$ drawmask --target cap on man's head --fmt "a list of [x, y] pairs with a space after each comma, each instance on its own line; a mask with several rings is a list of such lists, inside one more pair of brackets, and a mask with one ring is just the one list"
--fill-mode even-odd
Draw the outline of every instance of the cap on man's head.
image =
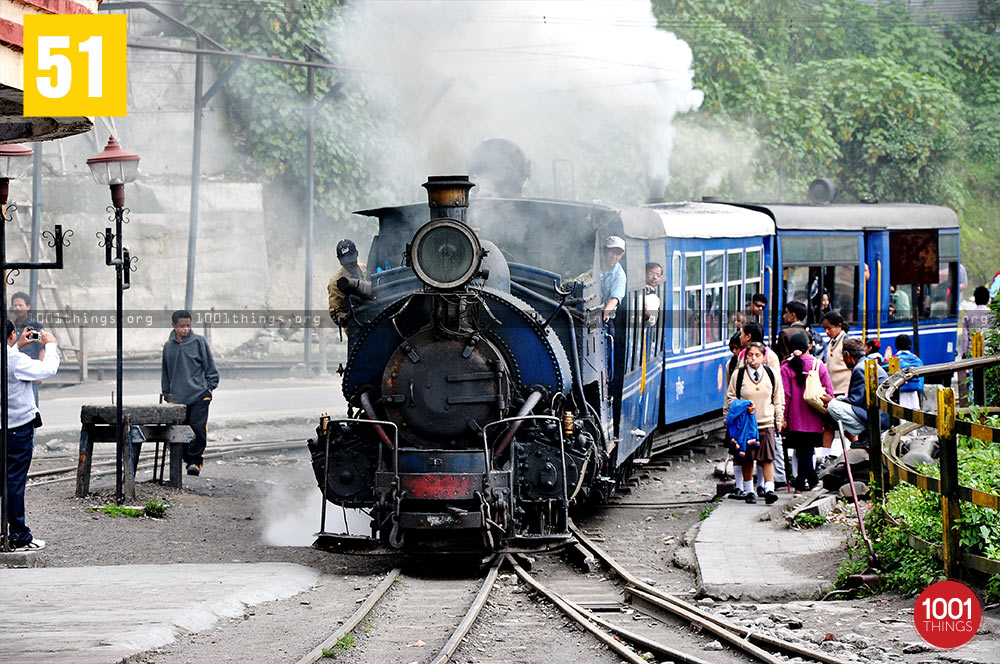
[[625, 243], [623, 239], [618, 236], [612, 235], [607, 238], [604, 245], [606, 249], [617, 248], [624, 252], [625, 250]]
[[357, 261], [358, 255], [357, 249], [355, 243], [349, 239], [343, 239], [338, 244], [336, 248], [337, 257], [341, 264], [351, 263]]

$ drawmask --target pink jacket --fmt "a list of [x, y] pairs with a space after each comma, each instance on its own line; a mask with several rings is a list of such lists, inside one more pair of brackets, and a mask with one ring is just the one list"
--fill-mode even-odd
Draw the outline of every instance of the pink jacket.
[[[824, 430], [822, 415], [803, 400], [804, 387], [799, 385], [795, 375], [795, 371], [789, 366], [789, 362], [785, 361], [781, 366], [781, 378], [786, 396], [786, 407], [785, 411], [789, 431], [818, 433]], [[818, 364], [818, 373], [822, 384], [830, 396], [834, 395], [833, 388], [829, 372], [824, 364], [818, 359], [806, 353], [802, 355], [804, 374], [813, 369], [814, 364]]]

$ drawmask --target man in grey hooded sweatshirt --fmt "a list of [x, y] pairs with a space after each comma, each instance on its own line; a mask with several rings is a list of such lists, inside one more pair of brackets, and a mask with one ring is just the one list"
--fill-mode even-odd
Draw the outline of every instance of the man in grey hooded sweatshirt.
[[207, 418], [213, 390], [219, 385], [219, 375], [210, 348], [205, 338], [191, 331], [192, 316], [189, 311], [179, 310], [172, 314], [173, 330], [163, 349], [161, 383], [163, 398], [170, 403], [185, 404], [187, 408], [187, 423], [193, 431], [194, 439], [186, 447], [183, 459], [189, 475], [199, 475], [203, 464], [203, 455], [207, 441]]

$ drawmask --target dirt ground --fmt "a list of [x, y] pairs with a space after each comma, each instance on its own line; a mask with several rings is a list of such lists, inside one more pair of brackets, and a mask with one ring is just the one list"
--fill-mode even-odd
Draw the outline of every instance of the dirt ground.
[[[293, 598], [250, 607], [243, 617], [222, 622], [212, 631], [183, 635], [173, 643], [130, 659], [142, 663], [290, 662], [298, 659], [335, 630], [387, 571], [402, 561], [396, 556], [365, 557], [330, 554], [309, 547], [319, 526], [320, 502], [304, 442], [311, 430], [303, 423], [212, 430], [216, 445], [241, 437], [242, 441], [292, 439], [304, 441], [288, 451], [207, 461], [201, 477], [186, 477], [183, 491], [153, 484], [140, 474], [139, 503], [152, 496], [171, 504], [165, 519], [112, 518], [91, 509], [113, 500], [113, 477], [94, 478], [94, 494], [84, 499], [73, 499], [73, 482], [32, 487], [27, 491], [28, 519], [35, 535], [50, 542], [39, 558], [44, 566], [76, 566], [139, 563], [204, 562], [290, 562], [318, 569], [321, 577], [313, 588]], [[711, 471], [722, 453], [714, 448], [697, 448], [672, 454], [669, 467], [645, 470], [622, 501], [691, 503], [654, 509], [609, 506], [578, 518], [578, 524], [602, 539], [604, 546], [642, 577], [680, 596], [693, 596], [697, 584], [692, 572], [677, 566], [716, 487]], [[1000, 623], [994, 607], [973, 645], [952, 653], [935, 653], [919, 648], [912, 626], [913, 600], [890, 594], [858, 601], [796, 602], [779, 605], [715, 604], [706, 606], [734, 619], [816, 644], [830, 633], [837, 646], [821, 646], [846, 661], [895, 662], [1000, 662], [992, 629]], [[557, 609], [537, 600], [511, 579], [495, 589], [479, 622], [455, 658], [460, 662], [545, 662], [567, 664], [618, 662], [617, 658], [589, 636], [570, 627]], [[361, 637], [355, 653], [342, 655], [343, 661], [355, 661], [363, 651], [364, 661], [423, 662], [432, 652], [370, 652]], [[830, 572], [840, 563], [837, 554], [802, 561], [808, 569]], [[39, 446], [39, 453], [76, 452], [71, 443]], [[391, 611], [387, 610], [368, 629], [389, 625]], [[364, 518], [350, 518], [349, 523], [356, 532], [367, 528]], [[338, 510], [330, 509], [330, 529], [342, 520]], [[712, 652], [699, 652], [705, 660], [717, 661]]]

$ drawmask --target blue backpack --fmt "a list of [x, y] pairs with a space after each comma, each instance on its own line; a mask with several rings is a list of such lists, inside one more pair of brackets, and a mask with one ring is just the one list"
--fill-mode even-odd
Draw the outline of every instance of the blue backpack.
[[[920, 358], [910, 351], [904, 350], [897, 353], [900, 363], [900, 369], [904, 370], [908, 368], [925, 366], [923, 362]], [[918, 377], [910, 380], [900, 387], [900, 392], [923, 391], [924, 387], [924, 377]]]

